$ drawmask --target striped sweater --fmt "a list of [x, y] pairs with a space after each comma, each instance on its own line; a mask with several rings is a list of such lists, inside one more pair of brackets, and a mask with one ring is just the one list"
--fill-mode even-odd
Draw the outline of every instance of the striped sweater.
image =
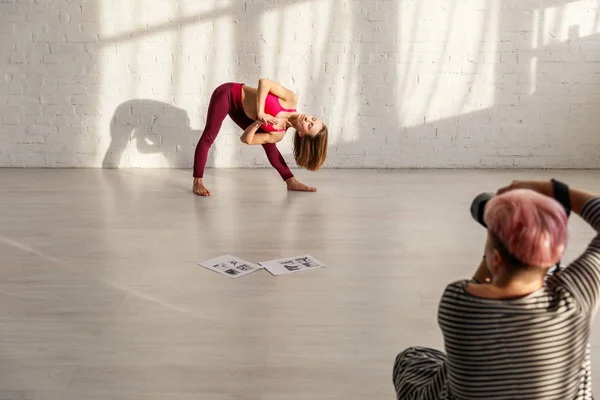
[[522, 298], [507, 300], [496, 300], [480, 298], [468, 293], [465, 288], [468, 281], [461, 281], [448, 285], [440, 301], [438, 321], [444, 336], [446, 355], [444, 368], [447, 375], [444, 383], [446, 396], [450, 399], [474, 399], [499, 400], [504, 399], [587, 400], [592, 398], [591, 366], [589, 341], [592, 321], [597, 311], [600, 293], [600, 198], [593, 198], [586, 203], [581, 211], [581, 217], [595, 229], [596, 235], [583, 254], [559, 273], [549, 278], [545, 287]]

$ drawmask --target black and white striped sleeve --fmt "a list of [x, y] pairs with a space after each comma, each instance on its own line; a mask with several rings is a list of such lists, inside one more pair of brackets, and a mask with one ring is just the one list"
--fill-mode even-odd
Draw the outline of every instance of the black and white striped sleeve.
[[558, 275], [558, 284], [570, 291], [586, 312], [595, 313], [598, 309], [600, 294], [600, 197], [594, 197], [586, 202], [582, 209], [580, 214], [583, 219], [596, 231], [596, 235], [583, 253], [562, 271]]

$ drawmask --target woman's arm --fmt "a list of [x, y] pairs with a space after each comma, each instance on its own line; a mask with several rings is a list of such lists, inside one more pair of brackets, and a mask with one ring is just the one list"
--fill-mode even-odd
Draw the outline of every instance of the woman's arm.
[[248, 126], [243, 133], [240, 138], [241, 141], [246, 144], [252, 144], [253, 141], [256, 133], [262, 124], [262, 122], [260, 121], [255, 121], [255, 122]]
[[256, 133], [263, 123], [260, 121], [256, 121], [247, 128], [241, 136], [240, 139], [243, 143], [250, 145], [254, 145], [272, 143], [276, 143], [280, 141], [286, 132], [259, 133], [257, 136]]
[[[600, 197], [585, 191], [569, 188], [568, 192], [571, 210], [582, 218], [595, 232], [595, 236], [581, 255], [558, 273], [558, 281], [574, 295], [585, 310], [596, 313], [600, 299]], [[539, 181], [529, 182], [514, 181], [510, 186], [499, 190], [499, 194], [518, 188], [532, 189], [550, 197], [554, 197], [554, 188], [552, 182]]]
[[[513, 181], [509, 186], [499, 189], [497, 194], [502, 194], [511, 190], [518, 189], [528, 189], [536, 191], [541, 194], [551, 197], [555, 197], [553, 182], [549, 181]], [[584, 205], [590, 200], [596, 196], [593, 194], [585, 191], [569, 188], [568, 193], [572, 211], [580, 216]]]
[[568, 265], [562, 270], [558, 272], [558, 281], [572, 293], [577, 299], [584, 309], [592, 313], [597, 312], [600, 299], [600, 197], [594, 197], [587, 193], [580, 191], [571, 191], [571, 201], [573, 205], [573, 211], [580, 215], [595, 231], [595, 236], [582, 254]]
[[268, 123], [274, 123], [270, 120], [264, 121], [263, 118], [267, 117], [264, 111], [265, 104], [268, 93], [271, 93], [287, 102], [297, 103], [297, 95], [293, 92], [280, 84], [271, 80], [264, 78], [260, 78], [259, 81], [257, 91], [257, 113], [259, 117], [258, 119]]

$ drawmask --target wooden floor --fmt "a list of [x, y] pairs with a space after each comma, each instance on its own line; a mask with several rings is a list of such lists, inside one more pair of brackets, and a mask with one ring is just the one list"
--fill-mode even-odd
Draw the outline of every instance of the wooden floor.
[[[214, 196], [202, 199], [191, 194], [191, 171], [174, 170], [1, 170], [0, 178], [0, 400], [193, 400], [271, 400], [394, 399], [390, 373], [395, 355], [407, 345], [443, 347], [436, 319], [437, 304], [444, 286], [454, 280], [470, 277], [482, 255], [485, 231], [470, 218], [469, 205], [476, 193], [494, 190], [516, 179], [556, 177], [600, 194], [598, 171], [389, 171], [327, 170], [316, 173], [298, 172], [300, 180], [318, 187], [318, 193], [288, 193], [274, 170], [207, 170], [206, 183]], [[233, 280], [196, 266], [200, 261], [227, 253], [255, 261], [309, 253], [327, 264], [327, 268], [280, 277], [262, 271]], [[575, 257], [592, 237], [592, 231], [574, 216], [567, 259]], [[596, 377], [600, 371], [600, 326], [597, 322], [592, 342]]]

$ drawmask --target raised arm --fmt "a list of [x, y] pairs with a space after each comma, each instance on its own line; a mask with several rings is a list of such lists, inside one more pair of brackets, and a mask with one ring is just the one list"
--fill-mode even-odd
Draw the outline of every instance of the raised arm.
[[[297, 96], [295, 93], [276, 82], [265, 78], [260, 78], [259, 81], [257, 91], [257, 113], [259, 117], [258, 119], [262, 120], [261, 116], [265, 116], [264, 108], [266, 100], [268, 93], [271, 93], [281, 99], [287, 102], [297, 103]], [[263, 121], [266, 122], [271, 122], [269, 121]]]
[[[575, 296], [584, 309], [592, 313], [597, 312], [600, 296], [600, 198], [588, 192], [569, 187], [568, 192], [568, 198], [572, 212], [576, 213], [594, 229], [595, 236], [584, 252], [574, 261], [559, 273], [557, 277], [559, 284], [563, 286]], [[555, 197], [553, 182], [523, 182], [515, 181], [509, 187], [498, 190], [499, 194], [515, 188], [525, 188], [534, 190], [551, 197]]]
[[571, 190], [571, 202], [573, 206], [572, 210], [583, 218], [595, 231], [595, 236], [581, 255], [558, 274], [557, 279], [565, 287], [578, 299], [580, 304], [588, 311], [593, 314], [597, 312], [600, 298], [600, 198], [581, 191]]
[[[554, 191], [554, 184], [550, 181], [513, 181], [510, 186], [498, 190], [498, 194], [501, 194], [510, 190], [521, 188], [530, 189], [550, 197], [556, 197]], [[583, 217], [582, 210], [585, 204], [591, 199], [595, 197], [593, 194], [572, 188], [568, 188], [568, 193], [570, 202], [571, 210], [577, 214]]]

